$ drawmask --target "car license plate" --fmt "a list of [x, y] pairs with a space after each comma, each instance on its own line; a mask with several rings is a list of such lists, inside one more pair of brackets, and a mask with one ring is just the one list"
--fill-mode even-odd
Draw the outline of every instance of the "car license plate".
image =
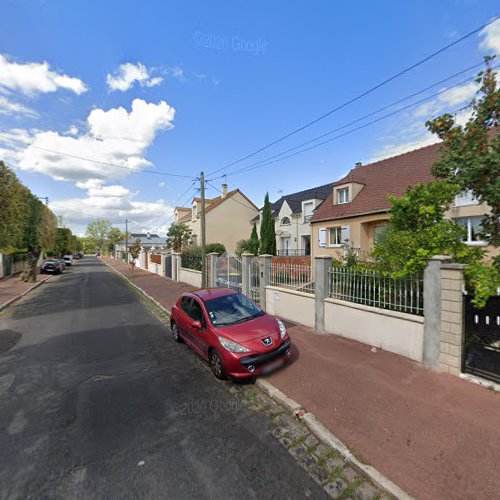
[[278, 359], [272, 362], [271, 362], [263, 367], [263, 373], [266, 374], [270, 373], [276, 370], [282, 366], [283, 365], [283, 361], [282, 359]]

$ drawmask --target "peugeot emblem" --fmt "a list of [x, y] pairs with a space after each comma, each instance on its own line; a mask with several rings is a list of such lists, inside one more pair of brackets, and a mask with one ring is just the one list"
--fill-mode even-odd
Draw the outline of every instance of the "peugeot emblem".
[[267, 337], [263, 339], [262, 340], [263, 344], [266, 346], [271, 346], [273, 343], [273, 341], [271, 337]]

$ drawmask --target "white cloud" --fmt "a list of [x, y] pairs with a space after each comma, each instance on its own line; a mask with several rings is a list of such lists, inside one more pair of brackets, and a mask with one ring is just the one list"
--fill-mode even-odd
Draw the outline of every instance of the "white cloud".
[[51, 70], [48, 62], [36, 63], [31, 62], [25, 63], [17, 63], [9, 60], [4, 55], [0, 54], [0, 91], [7, 93], [10, 91], [18, 91], [27, 95], [35, 95], [41, 93], [48, 93], [63, 89], [69, 90], [79, 95], [87, 91], [87, 87], [82, 80]]
[[370, 163], [405, 153], [417, 149], [436, 143], [438, 140], [434, 135], [427, 133], [419, 139], [411, 141], [398, 143], [398, 142], [383, 145], [372, 157], [367, 163]]
[[140, 63], [135, 64], [131, 63], [127, 63], [120, 65], [114, 75], [110, 74], [107, 75], [107, 83], [111, 91], [121, 90], [122, 91], [126, 91], [132, 87], [136, 81], [138, 83], [144, 87], [152, 87], [158, 85], [163, 81], [163, 77], [151, 77], [151, 70], [144, 65]]
[[176, 66], [174, 67], [173, 67], [168, 70], [168, 74], [177, 79], [181, 81], [185, 81], [186, 77], [184, 71], [181, 67], [177, 66]]
[[498, 19], [486, 27], [480, 32], [480, 36], [484, 37], [479, 47], [490, 50], [496, 53], [500, 53], [500, 19]]
[[[135, 99], [132, 104], [130, 113], [122, 107], [108, 110], [94, 109], [87, 118], [88, 131], [75, 136], [62, 135], [53, 131], [24, 131], [25, 142], [29, 142], [28, 146], [21, 151], [17, 145], [18, 167], [24, 170], [45, 174], [57, 180], [71, 180], [83, 182], [96, 179], [107, 180], [124, 177], [134, 170], [138, 171], [151, 164], [143, 156], [159, 131], [172, 128], [176, 110], [163, 101], [156, 104], [139, 99]], [[0, 141], [7, 145], [9, 132], [0, 134]], [[118, 166], [107, 165], [88, 161], [79, 158], [88, 158]], [[57, 154], [61, 152], [74, 157]]]
[[37, 112], [32, 109], [21, 104], [13, 101], [9, 99], [5, 96], [0, 95], [0, 115], [12, 115], [17, 116], [21, 115], [25, 117], [37, 118], [39, 116]]
[[479, 87], [476, 82], [472, 82], [452, 88], [451, 88], [443, 92], [439, 96], [417, 108], [414, 114], [415, 117], [419, 118], [431, 115], [435, 115], [444, 111], [448, 111], [450, 106], [453, 107], [463, 103], [468, 103], [475, 95]]
[[163, 181], [162, 181], [158, 183], [158, 187], [163, 187], [167, 184]]
[[[111, 185], [107, 186], [97, 183], [96, 187], [89, 187], [85, 197], [68, 198], [51, 202], [50, 207], [56, 214], [61, 216], [70, 226], [81, 227], [98, 218], [104, 218], [114, 222], [129, 219], [130, 229], [147, 226], [150, 222], [157, 222], [156, 227], [148, 227], [149, 230], [157, 231], [162, 228], [166, 220], [173, 215], [174, 210], [161, 199], [156, 201], [134, 200], [136, 195], [122, 185]], [[157, 219], [157, 215], [162, 215], [161, 219]], [[83, 188], [83, 184], [79, 183], [79, 187]], [[88, 182], [89, 186], [94, 183]]]

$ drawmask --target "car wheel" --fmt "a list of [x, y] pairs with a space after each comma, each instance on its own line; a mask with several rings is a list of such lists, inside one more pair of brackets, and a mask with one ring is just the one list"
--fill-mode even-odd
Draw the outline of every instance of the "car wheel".
[[178, 327], [176, 323], [174, 322], [172, 322], [171, 327], [172, 337], [175, 342], [179, 342], [179, 344], [182, 340], [180, 336]]
[[219, 352], [215, 349], [213, 349], [210, 354], [210, 366], [215, 377], [221, 380], [225, 379], [225, 372], [223, 363], [222, 358]]

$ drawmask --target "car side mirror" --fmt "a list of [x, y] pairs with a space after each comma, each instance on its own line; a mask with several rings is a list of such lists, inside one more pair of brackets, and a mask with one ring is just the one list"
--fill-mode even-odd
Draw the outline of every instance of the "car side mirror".
[[192, 328], [196, 329], [201, 330], [202, 326], [201, 327], [201, 322], [199, 321], [193, 321], [191, 325], [192, 327]]

